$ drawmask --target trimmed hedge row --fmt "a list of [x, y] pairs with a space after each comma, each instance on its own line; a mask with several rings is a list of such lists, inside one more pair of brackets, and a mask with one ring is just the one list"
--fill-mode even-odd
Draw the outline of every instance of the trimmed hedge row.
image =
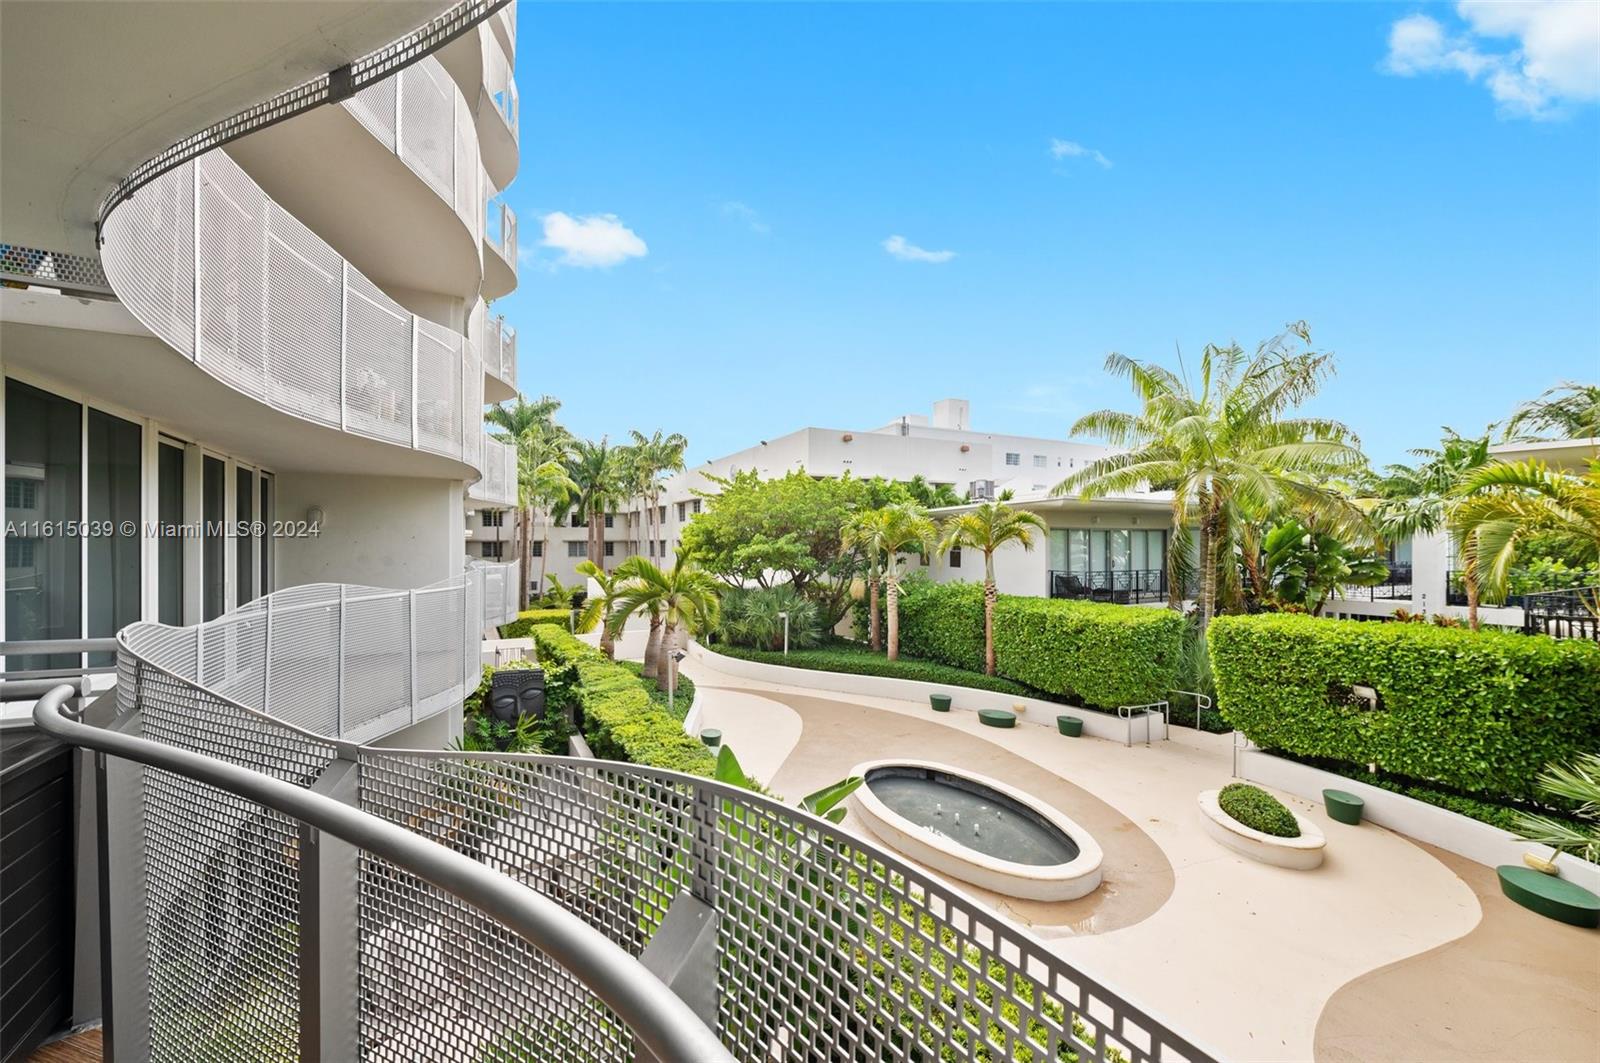
[[532, 629], [537, 625], [558, 625], [565, 628], [569, 625], [571, 610], [554, 608], [552, 609], [533, 609], [520, 612], [514, 620], [499, 627], [500, 637], [504, 639], [524, 638], [532, 636]]
[[[1526, 800], [1539, 798], [1536, 776], [1545, 766], [1600, 747], [1600, 644], [1499, 632], [1332, 620], [1298, 615], [1219, 616], [1210, 626], [1209, 647], [1224, 718], [1259, 746], [1306, 757], [1320, 757], [1447, 785], [1461, 791]], [[1376, 707], [1356, 695], [1355, 686], [1371, 687], [1378, 694]]]
[[780, 651], [761, 650], [719, 644], [710, 649], [723, 656], [760, 663], [805, 669], [927, 682], [992, 691], [1023, 697], [1040, 697], [1044, 694], [1011, 680], [935, 662], [904, 657], [891, 662], [881, 654], [865, 649], [839, 647], [808, 650], [793, 650], [786, 656]]
[[[1176, 685], [1185, 625], [1182, 615], [1168, 609], [1030, 597], [999, 595], [995, 609], [996, 674], [1034, 689], [1087, 707], [1108, 709], [1163, 700]], [[984, 663], [982, 585], [973, 583], [936, 584], [913, 581], [905, 587], [899, 602], [901, 653], [982, 674]]]
[[1231, 818], [1245, 826], [1275, 837], [1296, 838], [1302, 834], [1293, 813], [1273, 795], [1254, 785], [1236, 782], [1224, 786], [1218, 793], [1218, 807]]
[[597, 756], [705, 776], [713, 775], [714, 759], [706, 747], [695, 737], [684, 733], [681, 722], [653, 700], [647, 682], [556, 625], [538, 624], [529, 628], [545, 670], [548, 702], [554, 708], [573, 702], [581, 711], [582, 729], [586, 740]]

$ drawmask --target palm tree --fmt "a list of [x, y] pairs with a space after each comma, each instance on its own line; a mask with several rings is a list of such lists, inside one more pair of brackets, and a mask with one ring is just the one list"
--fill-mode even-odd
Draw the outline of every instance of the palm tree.
[[[1574, 559], [1586, 564], [1600, 561], [1600, 458], [1596, 458], [1580, 476], [1550, 469], [1542, 461], [1494, 462], [1472, 471], [1456, 489], [1457, 503], [1451, 513], [1451, 526], [1464, 545], [1469, 570], [1475, 570], [1481, 586], [1495, 601], [1503, 597], [1518, 548], [1531, 536], [1551, 533], [1565, 542]], [[1600, 603], [1590, 602], [1590, 609], [1600, 608]]]
[[597, 625], [600, 630], [599, 648], [609, 658], [615, 659], [615, 638], [616, 632], [611, 623], [619, 591], [625, 584], [628, 577], [622, 575], [621, 565], [613, 574], [609, 574], [589, 560], [579, 561], [575, 568], [577, 573], [596, 583], [600, 589], [600, 595], [592, 595], [587, 598], [575, 625], [580, 632], [593, 631]]
[[530, 518], [526, 525], [526, 547], [521, 550], [523, 587], [530, 585], [526, 568], [538, 514], [543, 511], [547, 517], [541, 541], [539, 586], [544, 589], [549, 551], [549, 530], [555, 514], [566, 509], [577, 492], [577, 486], [568, 474], [564, 461], [571, 441], [561, 429], [559, 433], [533, 433], [523, 439], [519, 448], [519, 498], [525, 496]]
[[867, 574], [869, 645], [874, 653], [882, 648], [882, 637], [879, 612], [880, 589], [883, 567], [884, 537], [883, 509], [863, 509], [851, 515], [842, 530], [842, 546], [848, 550], [858, 550], [864, 555]]
[[1545, 437], [1563, 439], [1576, 439], [1600, 437], [1600, 386], [1564, 381], [1542, 393], [1539, 397], [1519, 406], [1503, 427], [1504, 440], [1524, 440]]
[[[1330, 419], [1287, 416], [1313, 395], [1332, 370], [1332, 355], [1312, 350], [1306, 326], [1299, 322], [1247, 355], [1239, 345], [1205, 347], [1196, 383], [1159, 365], [1112, 354], [1105, 363], [1106, 371], [1129, 380], [1142, 408], [1136, 413], [1102, 410], [1078, 419], [1071, 433], [1098, 436], [1125, 451], [1094, 461], [1054, 487], [1054, 495], [1077, 493], [1086, 499], [1131, 492], [1143, 486], [1172, 492], [1171, 513], [1174, 547], [1168, 551], [1169, 598], [1176, 605], [1190, 564], [1185, 547], [1192, 524], [1198, 531], [1200, 625], [1203, 630], [1217, 610], [1219, 600], [1237, 586], [1240, 539], [1249, 523], [1287, 506], [1322, 512], [1330, 525], [1360, 526], [1365, 517], [1339, 493], [1321, 482], [1360, 469], [1365, 465], [1355, 436], [1344, 424]], [[1298, 337], [1307, 349], [1291, 350], [1289, 336]]]
[[899, 655], [899, 590], [903, 561], [901, 554], [910, 552], [925, 554], [937, 550], [938, 528], [923, 508], [913, 503], [895, 503], [877, 510], [880, 527], [877, 531], [886, 559], [883, 581], [886, 590], [887, 608], [887, 658], [895, 661]]
[[659, 501], [663, 486], [661, 477], [683, 471], [685, 467], [684, 455], [688, 444], [687, 438], [680, 433], [663, 434], [659, 429], [647, 436], [637, 430], [632, 430], [630, 449], [636, 481], [635, 489], [645, 506], [643, 529], [648, 541], [655, 542], [661, 538], [661, 524], [659, 514]]
[[985, 570], [984, 591], [985, 673], [993, 676], [996, 670], [993, 621], [997, 594], [993, 557], [996, 550], [1009, 543], [1017, 543], [1025, 550], [1032, 550], [1035, 534], [1048, 535], [1048, 527], [1043, 519], [1031, 511], [1017, 510], [1002, 503], [984, 502], [974, 510], [957, 516], [946, 524], [944, 537], [940, 545], [941, 553], [956, 546], [979, 550], [983, 553]]
[[589, 560], [603, 568], [604, 520], [606, 513], [613, 511], [627, 487], [624, 477], [624, 455], [620, 448], [612, 447], [603, 436], [600, 441], [576, 440], [566, 463], [568, 475], [576, 486], [574, 502], [576, 510], [587, 519], [587, 551]]
[[1474, 550], [1468, 550], [1453, 526], [1453, 512], [1461, 503], [1460, 488], [1475, 472], [1490, 463], [1488, 436], [1466, 438], [1447, 426], [1439, 447], [1415, 449], [1410, 454], [1423, 460], [1414, 465], [1391, 464], [1367, 485], [1377, 501], [1372, 511], [1372, 520], [1381, 537], [1390, 541], [1449, 530], [1456, 552], [1465, 565], [1462, 577], [1467, 600], [1469, 626], [1477, 629], [1480, 587]]
[[[677, 648], [680, 633], [686, 637], [715, 627], [719, 616], [718, 581], [689, 560], [679, 556], [670, 570], [665, 570], [647, 559], [636, 555], [626, 560], [615, 572], [621, 582], [618, 586], [610, 623], [618, 631], [635, 612], [644, 611], [661, 622], [659, 637], [653, 620], [650, 640], [660, 642], [654, 657], [659, 675], [664, 675], [667, 690], [675, 693], [677, 668], [673, 653]], [[652, 657], [647, 643], [647, 661]]]
[[[519, 609], [527, 609], [529, 602], [529, 556], [531, 552], [533, 514], [543, 503], [540, 492], [538, 468], [559, 455], [544, 453], [546, 447], [531, 443], [537, 438], [554, 442], [566, 436], [566, 431], [554, 422], [554, 415], [561, 405], [559, 399], [546, 395], [531, 403], [518, 393], [512, 405], [498, 404], [484, 413], [485, 422], [500, 430], [496, 434], [517, 448], [518, 501], [516, 523], [519, 560]], [[550, 482], [547, 470], [543, 480]]]

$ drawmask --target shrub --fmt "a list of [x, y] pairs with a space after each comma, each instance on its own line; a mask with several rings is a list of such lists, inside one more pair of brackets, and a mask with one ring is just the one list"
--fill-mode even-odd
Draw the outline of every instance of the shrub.
[[933, 662], [904, 657], [894, 661], [864, 648], [850, 648], [835, 644], [825, 648], [792, 652], [786, 656], [779, 652], [724, 646], [715, 647], [715, 652], [738, 659], [805, 669], [912, 680], [993, 691], [1022, 697], [1048, 697], [1044, 693], [1007, 679]]
[[506, 639], [530, 637], [533, 626], [553, 624], [565, 628], [570, 624], [571, 611], [563, 608], [538, 608], [520, 612], [514, 620], [501, 626], [499, 630], [500, 637]]
[[[1361, 765], [1474, 794], [1537, 800], [1538, 776], [1545, 766], [1600, 747], [1600, 645], [1574, 640], [1408, 624], [1377, 624], [1280, 615], [1218, 617], [1210, 627], [1209, 642], [1223, 716], [1253, 742], [1267, 749]], [[1376, 707], [1349, 694], [1358, 684], [1377, 691]]]
[[571, 702], [578, 710], [584, 737], [597, 756], [705, 776], [713, 773], [714, 760], [704, 745], [696, 738], [683, 732], [681, 722], [653, 700], [648, 684], [630, 670], [610, 660], [600, 652], [559, 627], [541, 623], [530, 628], [546, 672], [547, 704]]
[[1033, 687], [1066, 696], [1087, 706], [1107, 708], [1161, 701], [1175, 685], [1185, 622], [1181, 614], [1171, 610], [1102, 603], [1002, 596], [995, 607], [995, 642], [998, 673]]
[[[685, 718], [693, 704], [696, 690], [694, 682], [687, 676], [681, 673], [677, 676], [671, 711], [680, 722]], [[667, 709], [668, 697], [664, 686], [659, 687], [652, 681], [642, 679], [642, 662], [634, 661], [617, 661], [618, 665], [641, 679], [652, 700], [663, 709]]]
[[1218, 796], [1218, 804], [1226, 814], [1245, 826], [1275, 837], [1290, 838], [1300, 837], [1301, 831], [1292, 812], [1277, 799], [1259, 787], [1244, 783], [1230, 783], [1221, 789]]
[[808, 648], [818, 645], [823, 639], [821, 616], [815, 603], [799, 594], [788, 584], [768, 588], [731, 589], [722, 592], [716, 636], [718, 641], [726, 644], [767, 649], [782, 649], [785, 626], [782, 614], [788, 613], [788, 635], [790, 648]]
[[982, 672], [984, 665], [983, 591], [982, 584], [915, 582], [903, 588], [899, 601], [900, 633], [900, 651], [910, 656]]
[[480, 685], [463, 700], [463, 713], [469, 716], [482, 711], [483, 702], [490, 692], [494, 673], [498, 670], [527, 669], [539, 667], [538, 661], [528, 660], [509, 661], [499, 666], [486, 665], [482, 666]]

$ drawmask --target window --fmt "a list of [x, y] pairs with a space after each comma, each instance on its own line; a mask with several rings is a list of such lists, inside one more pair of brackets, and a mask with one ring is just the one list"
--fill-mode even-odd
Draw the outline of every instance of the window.
[[544, 544], [542, 540], [540, 541], [534, 541], [531, 545], [531, 556], [536, 557], [543, 557], [544, 553]]
[[610, 530], [613, 526], [614, 520], [614, 514], [608, 512], [604, 517], [604, 527]]
[[586, 557], [587, 543], [574, 540], [566, 543], [567, 549], [567, 556], [570, 558], [581, 558]]
[[647, 545], [647, 553], [649, 557], [656, 557], [656, 540], [650, 540]]
[[[13, 501], [33, 503], [20, 513], [7, 512], [7, 521], [65, 522], [82, 520], [82, 411], [80, 405], [15, 381], [8, 381], [5, 400], [6, 494], [8, 509]], [[82, 637], [80, 538], [23, 535], [7, 537], [5, 585], [6, 635], [9, 640], [44, 640]], [[77, 654], [63, 655], [13, 655], [6, 660], [8, 669], [72, 667], [81, 661]]]
[[676, 503], [677, 519], [680, 523], [685, 521], [687, 517], [687, 503], [681, 501]]
[[952, 548], [949, 553], [949, 566], [952, 568], [960, 568], [962, 559], [962, 549], [958, 546]]
[[504, 521], [505, 511], [501, 510], [484, 510], [481, 515], [482, 521], [482, 526], [486, 528], [499, 528], [504, 526]]
[[[90, 536], [87, 541], [87, 571], [88, 610], [87, 637], [108, 637], [142, 616], [142, 542], [137, 530], [142, 517], [142, 426], [91, 408], [87, 414], [88, 519], [112, 530], [112, 534]], [[114, 654], [92, 654], [90, 665], [114, 664]], [[124, 526], [133, 530], [133, 535], [122, 532]]]
[[658, 517], [658, 522], [666, 522], [668, 507], [664, 504], [659, 506]]
[[667, 544], [666, 540], [660, 540], [658, 544], [658, 553], [660, 557], [665, 558], [667, 554]]
[[1005, 452], [1005, 465], [1010, 466], [1020, 466], [1020, 453], [1016, 452]]
[[1043, 468], [1047, 467], [1047, 455], [1036, 454], [1032, 456], [1033, 466], [1037, 468]]
[[691, 503], [691, 514], [698, 514], [702, 512], [702, 501], [699, 499], [694, 499]]
[[615, 543], [612, 541], [606, 541], [603, 545], [603, 552], [605, 557], [613, 557]]
[[226, 531], [225, 493], [226, 489], [226, 467], [223, 459], [207, 455], [203, 457], [202, 496], [203, 543], [202, 552], [202, 620], [210, 620], [222, 614], [226, 607], [225, 563]]
[[504, 543], [499, 541], [486, 541], [481, 544], [483, 558], [497, 560], [503, 558], [503, 551]]
[[254, 540], [250, 527], [253, 520], [255, 488], [253, 471], [236, 466], [236, 520], [238, 524], [235, 538], [237, 591], [235, 605], [243, 605], [254, 597]]
[[184, 619], [184, 542], [180, 528], [184, 519], [184, 484], [185, 452], [183, 447], [163, 440], [158, 447], [157, 480], [157, 516], [159, 527], [157, 550], [158, 592], [158, 621], [164, 624], [182, 626]]
[[587, 521], [582, 513], [578, 511], [574, 511], [571, 515], [569, 523], [571, 527], [577, 528], [582, 527], [587, 527]]

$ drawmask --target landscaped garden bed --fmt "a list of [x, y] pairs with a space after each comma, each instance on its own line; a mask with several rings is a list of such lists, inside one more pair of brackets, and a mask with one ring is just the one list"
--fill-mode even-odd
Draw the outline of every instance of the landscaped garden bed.
[[894, 661], [860, 643], [836, 639], [817, 649], [792, 651], [788, 653], [719, 644], [711, 648], [716, 654], [737, 659], [795, 668], [926, 682], [1064, 702], [1063, 697], [1036, 690], [1011, 680], [904, 655]]
[[1295, 813], [1266, 791], [1245, 783], [1232, 783], [1220, 789], [1202, 792], [1198, 798], [1203, 825], [1207, 833], [1229, 849], [1256, 861], [1288, 869], [1307, 870], [1321, 866], [1325, 844], [1324, 835], [1315, 824]]

